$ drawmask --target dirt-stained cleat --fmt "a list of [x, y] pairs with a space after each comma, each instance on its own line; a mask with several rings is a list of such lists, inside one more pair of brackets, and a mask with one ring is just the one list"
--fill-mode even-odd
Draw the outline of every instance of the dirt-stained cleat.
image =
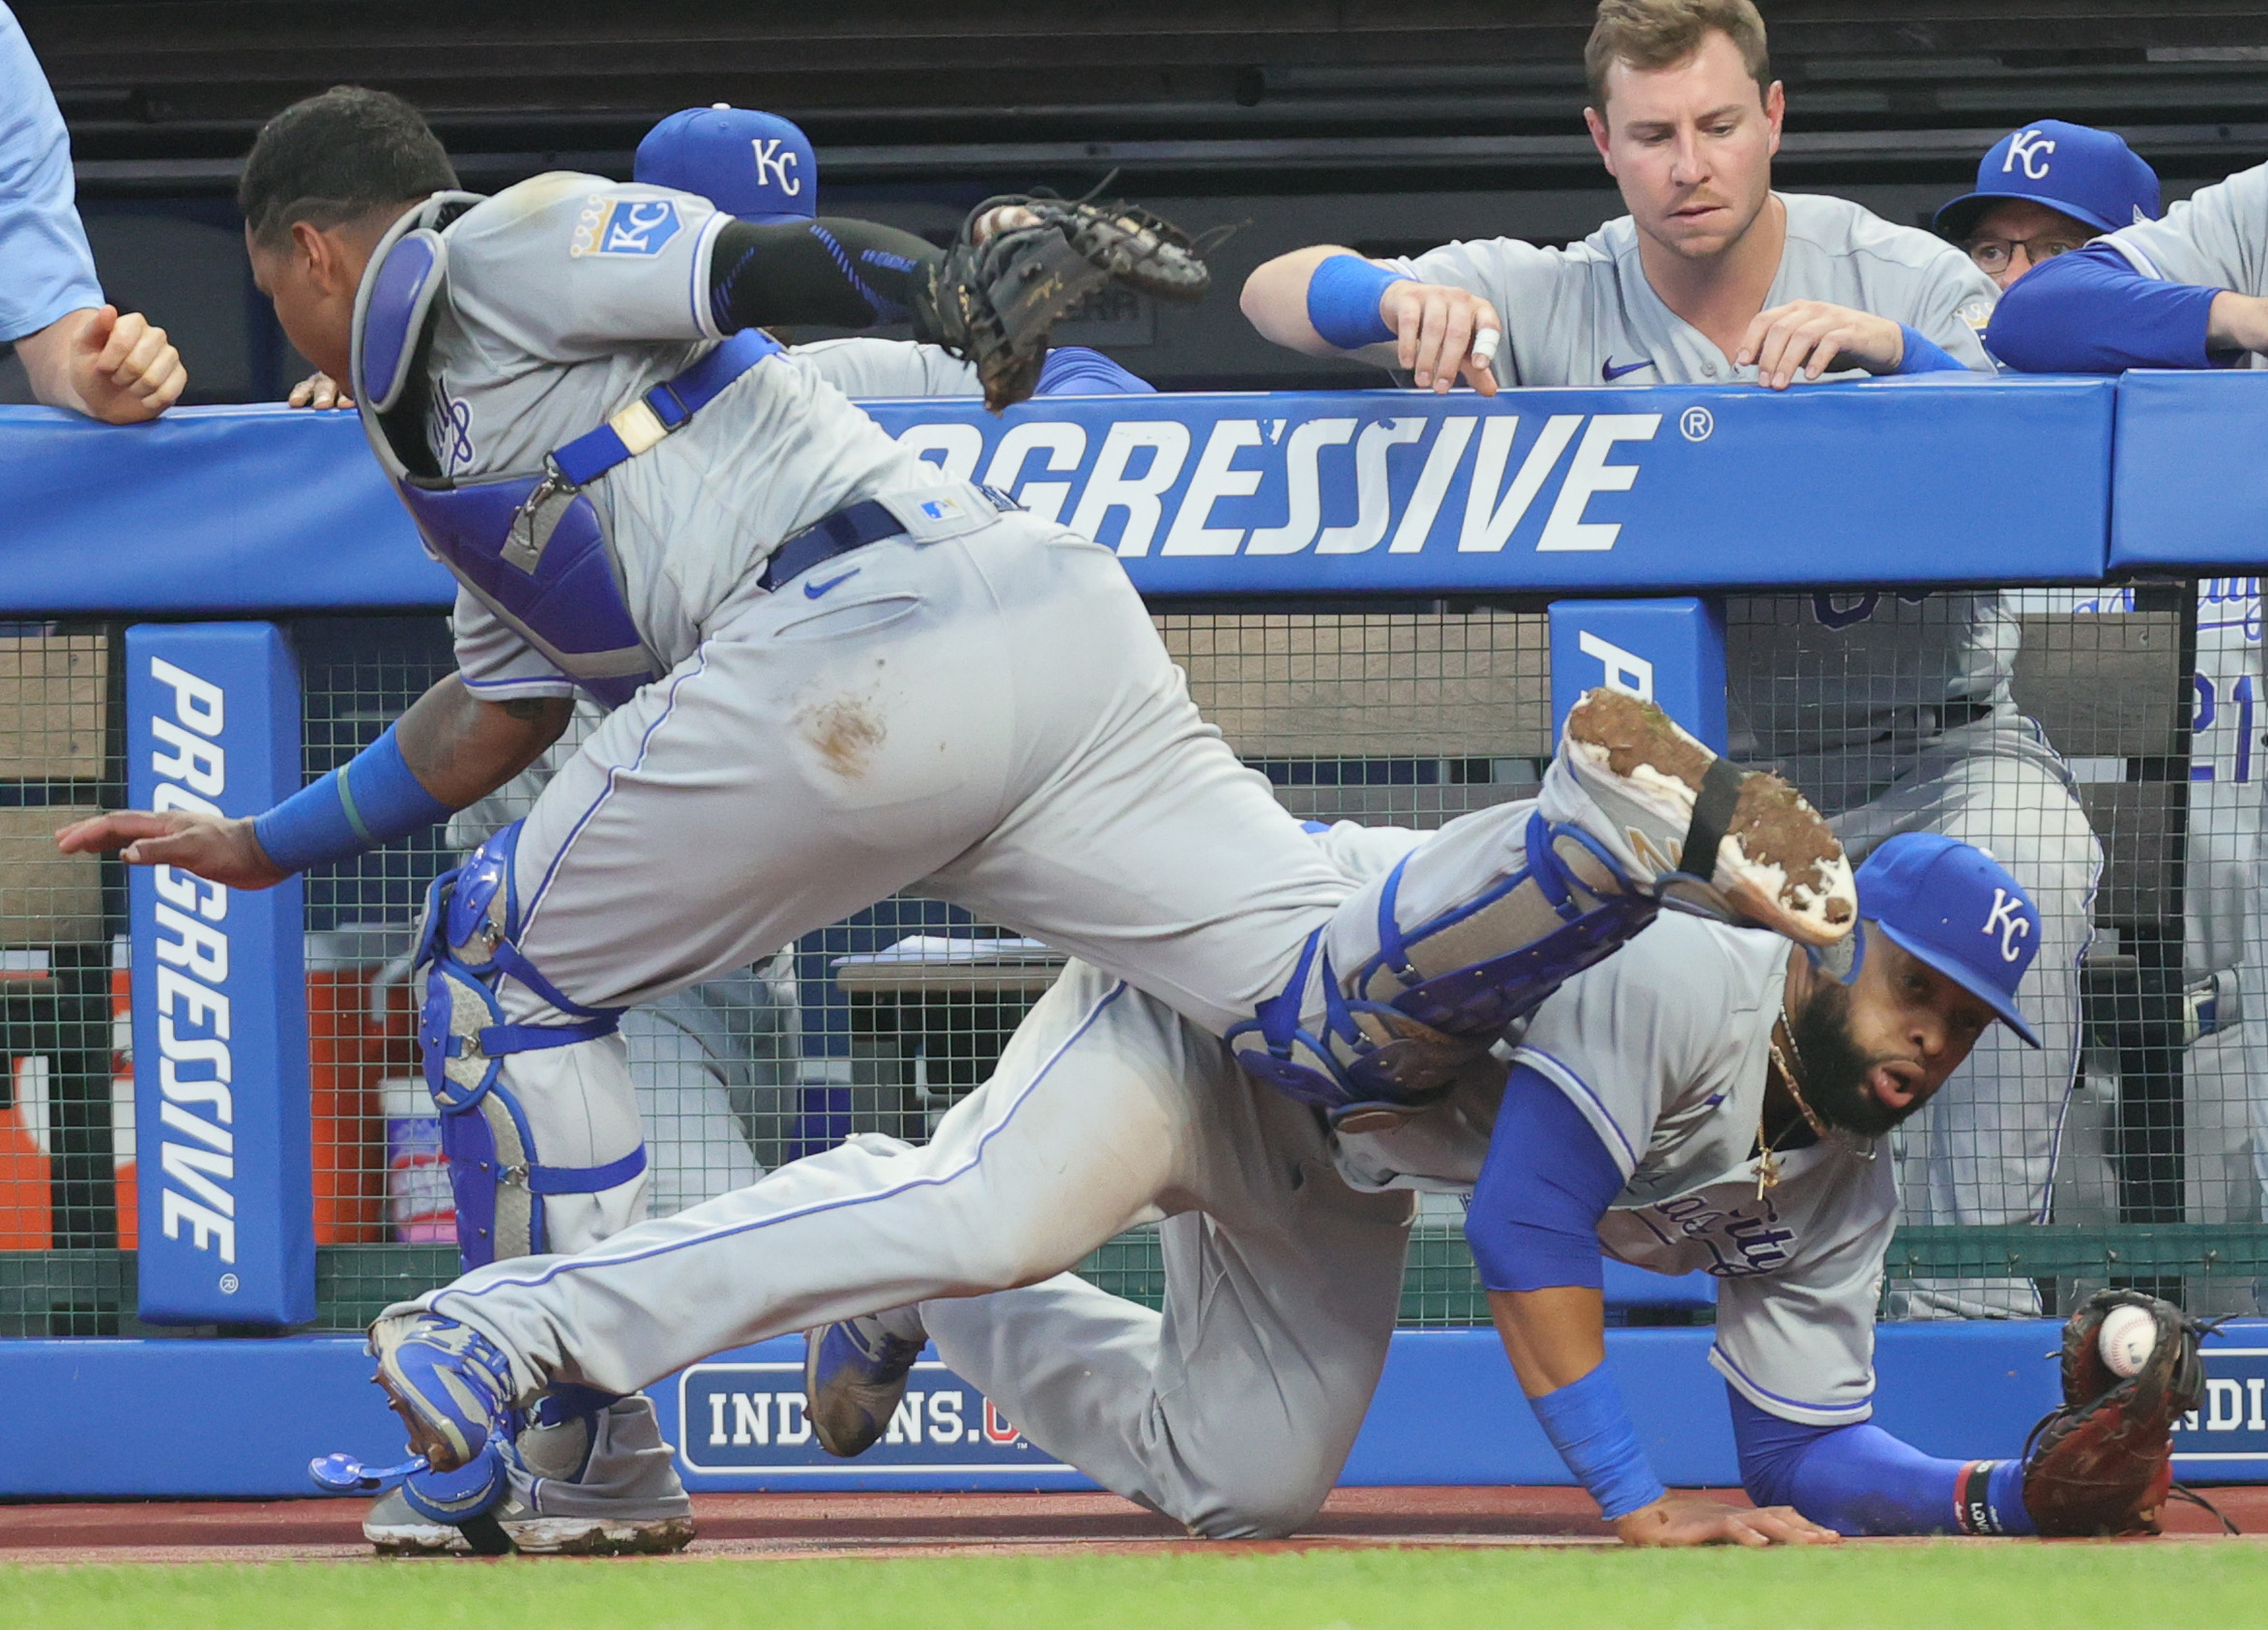
[[1740, 771], [1674, 723], [1657, 705], [1623, 692], [1600, 688], [1586, 692], [1570, 712], [1565, 727], [1567, 757], [1581, 785], [1626, 840], [1642, 871], [1636, 882], [1657, 889], [1666, 904], [1693, 907], [1775, 931], [1803, 945], [1822, 948], [1847, 938], [1858, 920], [1853, 870], [1826, 820], [1785, 781], [1766, 771]]
[[451, 1472], [472, 1462], [493, 1437], [509, 1437], [514, 1388], [508, 1360], [485, 1337], [471, 1327], [434, 1314], [421, 1313], [379, 1318], [370, 1327], [367, 1346], [379, 1364], [374, 1381], [387, 1392], [391, 1406], [403, 1421], [412, 1450], [425, 1457], [434, 1472]]
[[924, 1342], [892, 1334], [878, 1316], [865, 1316], [806, 1332], [806, 1413], [821, 1446], [832, 1456], [853, 1459], [882, 1438], [902, 1399]]

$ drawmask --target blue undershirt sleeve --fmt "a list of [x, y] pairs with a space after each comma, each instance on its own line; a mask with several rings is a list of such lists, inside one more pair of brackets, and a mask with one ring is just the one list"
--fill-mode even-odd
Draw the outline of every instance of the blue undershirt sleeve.
[[1789, 1505], [1811, 1520], [1845, 1535], [2029, 1534], [2035, 1530], [2021, 1500], [2021, 1461], [1956, 1461], [1930, 1457], [1871, 1423], [1825, 1427], [1789, 1421], [1766, 1412], [1727, 1386], [1744, 1488], [1759, 1505]]
[[1559, 1286], [1604, 1287], [1597, 1225], [1625, 1179], [1595, 1131], [1558, 1088], [1529, 1066], [1516, 1065], [1511, 1071], [1492, 1134], [1489, 1151], [1468, 1211], [1466, 1233], [1484, 1286], [1489, 1291], [1526, 1292]]
[[1101, 353], [1080, 346], [1063, 346], [1052, 348], [1043, 362], [1034, 395], [1154, 393], [1155, 388]]
[[1965, 365], [1910, 325], [1900, 324], [1904, 338], [1904, 349], [1901, 364], [1895, 371], [1901, 376], [1941, 371], [1968, 371]]
[[2207, 352], [2209, 310], [2218, 289], [2170, 282], [2143, 276], [2111, 245], [2097, 243], [2056, 257], [2024, 275], [2004, 293], [1992, 315], [1986, 342], [1994, 357], [2011, 367], [2027, 372], [2114, 373], [2135, 367], [2200, 368], [2232, 365], [2243, 354]]

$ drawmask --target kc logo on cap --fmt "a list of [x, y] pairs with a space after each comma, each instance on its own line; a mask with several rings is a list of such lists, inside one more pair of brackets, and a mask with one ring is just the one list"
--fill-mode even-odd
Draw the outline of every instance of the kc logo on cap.
[[791, 121], [764, 112], [720, 104], [674, 113], [654, 126], [638, 146], [633, 172], [635, 180], [692, 193], [710, 200], [725, 213], [758, 224], [807, 220], [816, 215], [817, 161], [807, 135]]
[[2000, 953], [2004, 961], [2013, 962], [2019, 960], [2020, 951], [2014, 941], [2020, 937], [2029, 939], [2032, 934], [2032, 919], [2028, 914], [2028, 902], [2019, 893], [2015, 894], [1996, 887], [1992, 910], [1985, 922], [1983, 932], [1988, 935], [1998, 934], [2000, 941]]

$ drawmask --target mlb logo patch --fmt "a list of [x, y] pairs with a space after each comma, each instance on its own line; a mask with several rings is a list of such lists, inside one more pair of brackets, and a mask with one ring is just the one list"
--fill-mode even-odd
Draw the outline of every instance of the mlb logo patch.
[[570, 248], [571, 257], [605, 256], [649, 258], [657, 255], [678, 233], [683, 225], [676, 203], [668, 199], [612, 199], [594, 195], [581, 213]]
[[949, 499], [934, 499], [920, 503], [920, 512], [926, 517], [933, 520], [944, 520], [957, 518], [962, 514], [961, 506]]

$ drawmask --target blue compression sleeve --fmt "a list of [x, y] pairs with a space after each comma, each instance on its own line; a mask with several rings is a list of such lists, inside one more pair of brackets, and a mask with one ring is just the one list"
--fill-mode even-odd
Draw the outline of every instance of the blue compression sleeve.
[[2021, 1500], [2022, 1464], [2020, 1460], [1965, 1462], [1932, 1458], [1870, 1423], [1826, 1427], [1792, 1422], [1760, 1410], [1729, 1384], [1728, 1390], [1744, 1488], [1759, 1505], [1789, 1505], [1813, 1521], [1848, 1536], [1947, 1533], [2029, 1535], [2035, 1529]]
[[1900, 376], [1941, 371], [1965, 371], [1965, 365], [1909, 325], [1900, 324], [1904, 338], [1904, 351], [1900, 366], [1895, 370]]
[[1482, 1172], [1468, 1210], [1466, 1234], [1486, 1290], [1525, 1292], [1558, 1286], [1603, 1287], [1598, 1223], [1625, 1180], [1595, 1131], [1559, 1089], [1528, 1065], [1515, 1065], [1508, 1079]]
[[2217, 289], [2163, 281], [2138, 273], [2114, 247], [2097, 243], [2056, 257], [2025, 275], [2008, 289], [1995, 308], [1988, 334], [1988, 348], [2007, 365], [2027, 372], [2115, 373], [2131, 367], [2204, 368], [2231, 364], [2242, 353], [2210, 353], [2206, 348], [2210, 307]]
[[1538, 1421], [1563, 1460], [1599, 1503], [1603, 1514], [1611, 1521], [1662, 1499], [1666, 1491], [1650, 1470], [1618, 1389], [1606, 1366], [1602, 1364], [1575, 1383], [1529, 1401]]
[[1312, 273], [1307, 292], [1307, 317], [1318, 335], [1331, 344], [1347, 351], [1398, 337], [1379, 314], [1379, 304], [1386, 288], [1396, 281], [1410, 280], [1405, 274], [1388, 271], [1355, 255], [1342, 254], [1326, 257]]
[[1064, 346], [1052, 348], [1044, 360], [1034, 392], [1034, 395], [1154, 393], [1155, 388], [1099, 352], [1081, 346]]
[[356, 856], [446, 819], [451, 812], [415, 778], [400, 751], [394, 727], [391, 727], [341, 770], [334, 771], [255, 819], [254, 834], [270, 860], [294, 873]]

